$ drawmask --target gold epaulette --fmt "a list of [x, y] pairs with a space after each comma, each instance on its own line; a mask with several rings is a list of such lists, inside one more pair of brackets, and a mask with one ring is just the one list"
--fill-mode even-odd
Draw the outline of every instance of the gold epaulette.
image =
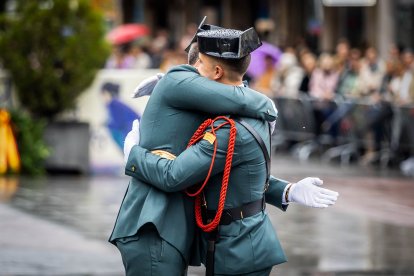
[[206, 132], [203, 137], [203, 139], [208, 141], [211, 144], [213, 144], [216, 139], [216, 136], [210, 132]]

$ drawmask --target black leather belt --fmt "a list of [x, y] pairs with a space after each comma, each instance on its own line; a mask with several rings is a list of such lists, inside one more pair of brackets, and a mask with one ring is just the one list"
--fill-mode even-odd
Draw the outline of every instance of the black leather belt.
[[[261, 199], [254, 201], [248, 203], [241, 206], [242, 207], [237, 207], [223, 210], [223, 212], [220, 221], [220, 225], [227, 225], [234, 221], [253, 216], [264, 210], [266, 205], [265, 206], [264, 198], [261, 198]], [[207, 210], [207, 220], [210, 220], [214, 218], [216, 213], [216, 210]]]

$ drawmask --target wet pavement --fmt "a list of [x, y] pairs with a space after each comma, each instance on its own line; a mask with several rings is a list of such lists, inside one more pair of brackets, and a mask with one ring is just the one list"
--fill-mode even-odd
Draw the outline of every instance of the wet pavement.
[[[320, 276], [343, 275], [414, 275], [414, 179], [401, 176], [398, 171], [367, 167], [322, 164], [317, 159], [305, 164], [286, 156], [273, 157], [272, 168], [273, 175], [295, 182], [306, 176], [318, 176], [323, 179], [326, 187], [337, 191], [341, 194], [336, 205], [324, 210], [308, 208], [292, 204], [285, 214], [272, 206], [268, 207], [268, 212], [279, 236], [289, 261], [274, 268], [271, 275], [301, 275]], [[111, 230], [128, 181], [126, 176], [65, 176], [41, 178], [0, 178], [0, 276], [53, 275], [123, 275], [122, 263], [116, 248], [106, 242]], [[203, 275], [205, 268], [190, 268], [189, 275]]]

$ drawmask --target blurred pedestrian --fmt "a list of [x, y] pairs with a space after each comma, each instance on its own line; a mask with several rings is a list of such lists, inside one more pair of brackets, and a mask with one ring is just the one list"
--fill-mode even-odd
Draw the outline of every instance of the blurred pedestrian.
[[172, 67], [186, 63], [186, 56], [184, 53], [176, 51], [177, 50], [168, 50], [164, 52], [161, 62], [159, 66], [160, 71], [165, 72], [169, 71]]
[[150, 48], [150, 55], [152, 59], [152, 64], [151, 68], [159, 68], [163, 59], [164, 54], [167, 50], [169, 47], [169, 35], [167, 30], [163, 29], [159, 29], [158, 31], [157, 29], [156, 35], [153, 39]]
[[107, 69], [129, 69], [133, 68], [135, 61], [133, 57], [129, 55], [129, 45], [124, 44], [126, 45], [114, 45], [112, 49], [112, 53], [108, 59], [105, 65], [106, 70]]
[[197, 26], [195, 23], [191, 23], [186, 26], [186, 27], [184, 35], [181, 38], [179, 43], [179, 47], [178, 51], [180, 52], [184, 52], [184, 51], [189, 44], [191, 44], [191, 42], [194, 36], [194, 32], [195, 34], [197, 30]]
[[151, 58], [144, 50], [143, 46], [137, 43], [132, 43], [129, 55], [134, 59], [133, 64], [130, 69], [146, 69], [151, 67]]

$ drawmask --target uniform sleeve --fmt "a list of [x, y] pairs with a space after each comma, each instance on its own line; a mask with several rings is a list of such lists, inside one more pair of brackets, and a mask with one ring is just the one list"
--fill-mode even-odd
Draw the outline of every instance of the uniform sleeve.
[[[197, 183], [202, 183], [205, 179], [209, 171], [214, 149], [212, 144], [206, 140], [200, 140], [202, 141], [190, 147], [183, 152], [175, 160], [170, 160], [151, 153], [151, 152], [137, 145], [133, 147], [130, 154], [126, 165], [125, 174], [133, 177], [150, 184], [165, 192], [176, 192], [192, 186]], [[216, 153], [216, 157], [211, 175], [217, 174], [223, 171], [227, 152], [228, 134], [228, 130], [220, 129], [217, 133], [218, 148]], [[233, 159], [233, 166], [237, 163], [236, 159], [234, 154]]]
[[266, 203], [268, 203], [282, 210], [282, 211], [286, 211], [288, 205], [284, 204], [282, 204], [282, 199], [284, 192], [285, 188], [289, 183], [290, 182], [273, 177], [275, 176], [270, 176], [269, 185], [269, 186], [265, 194], [265, 199]]
[[232, 114], [247, 117], [256, 118], [268, 121], [275, 121], [277, 114], [272, 105], [271, 99], [258, 92], [246, 87], [226, 85], [210, 80], [199, 75], [195, 69], [191, 70], [189, 66], [181, 66], [179, 70], [173, 70], [166, 74], [164, 83], [169, 85], [163, 88], [169, 91], [165, 95], [166, 104], [176, 108], [188, 110], [201, 111], [206, 113], [218, 115], [225, 114]]

